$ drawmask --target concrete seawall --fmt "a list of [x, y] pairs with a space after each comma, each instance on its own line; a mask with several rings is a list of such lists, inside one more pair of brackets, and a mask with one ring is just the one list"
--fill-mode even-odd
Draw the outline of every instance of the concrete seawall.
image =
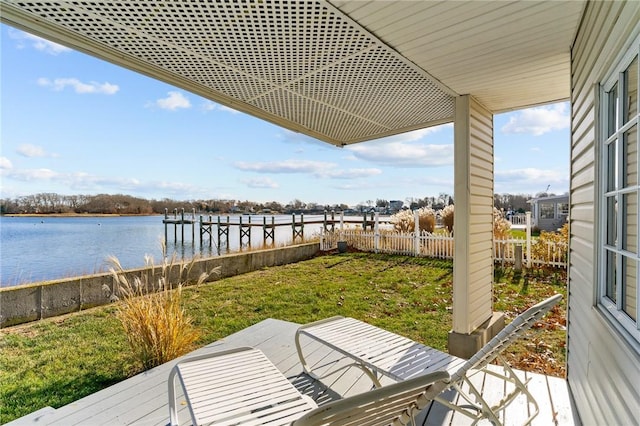
[[[98, 274], [36, 283], [12, 287], [0, 288], [0, 328], [65, 314], [111, 303], [117, 290], [114, 286], [114, 279], [110, 273]], [[199, 259], [191, 269], [189, 279], [194, 280], [203, 272], [220, 267], [220, 275], [210, 277], [210, 281], [258, 270], [262, 268], [292, 263], [312, 258], [320, 251], [319, 242], [298, 245]], [[160, 267], [156, 265], [155, 270], [148, 268], [129, 269], [125, 272], [134, 276], [142, 274], [159, 274]]]

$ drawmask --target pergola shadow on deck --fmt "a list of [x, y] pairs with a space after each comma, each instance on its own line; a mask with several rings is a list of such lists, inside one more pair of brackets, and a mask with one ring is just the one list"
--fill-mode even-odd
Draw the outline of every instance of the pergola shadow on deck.
[[[169, 425], [168, 392], [168, 376], [177, 360], [174, 360], [72, 403], [57, 409], [46, 408], [14, 421], [7, 425], [99, 425], [106, 424]], [[212, 343], [188, 355], [204, 354], [242, 346], [250, 346], [260, 349], [300, 391], [310, 396], [320, 405], [334, 399], [371, 390], [372, 383], [361, 370], [354, 368], [343, 370], [318, 382], [304, 374], [296, 352], [294, 337], [298, 324], [274, 319], [267, 319], [221, 340]], [[566, 381], [560, 378], [525, 372], [521, 372], [523, 378], [532, 378], [528, 386], [540, 405], [540, 413], [534, 420], [533, 425], [570, 425], [579, 423], [573, 412]], [[305, 343], [305, 352], [310, 354], [309, 361], [314, 364], [314, 370], [320, 373], [349, 362], [339, 354], [315, 342], [309, 341]], [[418, 417], [418, 425], [460, 425], [469, 424], [471, 420], [449, 410], [437, 403], [433, 403]], [[482, 389], [484, 397], [491, 401], [504, 395], [506, 388], [489, 375], [477, 375], [475, 385]], [[524, 404], [518, 405], [516, 401], [507, 411], [503, 420], [505, 424], [521, 424], [529, 415]], [[186, 407], [183, 403], [179, 415], [181, 422], [190, 423]], [[454, 402], [457, 398], [456, 392], [450, 392], [445, 396]]]

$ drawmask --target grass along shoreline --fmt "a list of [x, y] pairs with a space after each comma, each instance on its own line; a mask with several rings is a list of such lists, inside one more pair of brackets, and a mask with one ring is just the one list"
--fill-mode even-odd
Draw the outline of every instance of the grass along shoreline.
[[[441, 350], [446, 350], [447, 334], [451, 327], [452, 262], [422, 258], [364, 253], [322, 256], [294, 264], [270, 268], [184, 289], [185, 308], [202, 334], [193, 349], [219, 339], [268, 318], [304, 323], [335, 315], [351, 316], [406, 336]], [[141, 372], [131, 353], [122, 327], [115, 316], [116, 306], [111, 305], [6, 329], [0, 330], [0, 423], [5, 423], [46, 406], [60, 407]], [[565, 304], [566, 300], [524, 339], [510, 350], [507, 356], [514, 367], [560, 376], [564, 376]], [[565, 272], [536, 270], [520, 273], [496, 267], [494, 294], [495, 310], [506, 312], [508, 321], [524, 309], [554, 293], [566, 294]]]

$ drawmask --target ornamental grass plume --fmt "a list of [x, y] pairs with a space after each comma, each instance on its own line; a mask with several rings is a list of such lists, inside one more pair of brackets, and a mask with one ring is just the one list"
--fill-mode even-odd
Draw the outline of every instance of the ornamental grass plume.
[[453, 231], [454, 223], [454, 213], [455, 209], [453, 204], [451, 204], [446, 206], [442, 209], [440, 213], [444, 227], [450, 235]]
[[[116, 257], [110, 257], [111, 271], [121, 302], [118, 306], [116, 315], [123, 327], [134, 356], [142, 365], [145, 370], [162, 364], [189, 352], [200, 335], [192, 320], [185, 312], [183, 306], [183, 285], [188, 283], [189, 276], [198, 258], [185, 263], [177, 263], [175, 255], [167, 260], [163, 244], [163, 261], [160, 268], [156, 268], [150, 255], [145, 257], [146, 270], [135, 274], [124, 270]], [[211, 271], [201, 273], [195, 281], [195, 285], [201, 284], [213, 274], [219, 274], [219, 267]]]
[[501, 240], [507, 240], [510, 236], [510, 232], [511, 224], [508, 220], [504, 218], [503, 212], [494, 207], [493, 210], [493, 227], [494, 239]]
[[[390, 217], [390, 221], [393, 225], [395, 230], [399, 232], [414, 232], [415, 224], [414, 212], [410, 210], [403, 210]], [[421, 232], [425, 231], [431, 233], [435, 230], [435, 212], [429, 207], [423, 207], [417, 210], [418, 214], [419, 227]]]

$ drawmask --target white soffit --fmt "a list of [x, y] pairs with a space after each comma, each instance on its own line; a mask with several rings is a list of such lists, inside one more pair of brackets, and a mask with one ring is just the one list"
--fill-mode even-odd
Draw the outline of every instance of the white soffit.
[[2, 22], [178, 86], [212, 100], [336, 145], [343, 145], [452, 121], [454, 114], [454, 93], [326, 2], [321, 1], [305, 2], [280, 0], [244, 1], [30, 1], [0, 0]]
[[498, 112], [569, 99], [570, 93], [570, 51], [586, 2], [582, 0], [566, 1], [424, 1], [418, 2], [400, 1], [390, 2], [378, 1], [368, 2], [331, 0], [331, 3], [363, 27], [458, 94], [470, 94], [491, 111]]

